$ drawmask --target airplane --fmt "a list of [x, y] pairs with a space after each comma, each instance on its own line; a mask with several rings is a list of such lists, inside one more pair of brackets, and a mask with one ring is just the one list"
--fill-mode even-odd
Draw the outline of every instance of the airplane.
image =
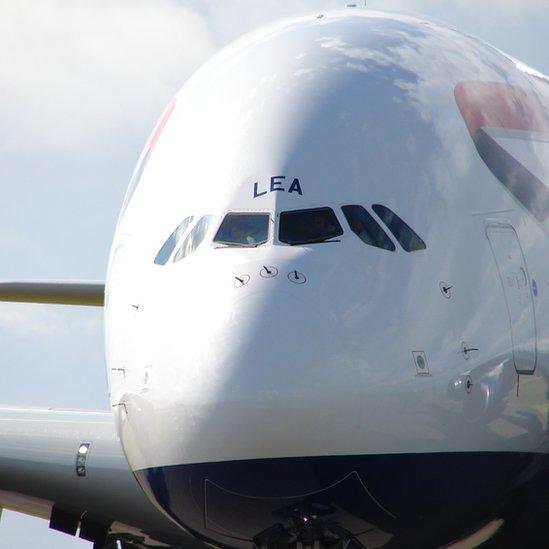
[[0, 407], [0, 506], [49, 520], [50, 528], [93, 542], [93, 547], [249, 548], [468, 547], [539, 546], [548, 541], [549, 297], [549, 78], [483, 42], [442, 25], [407, 16], [349, 9], [297, 17], [249, 34], [217, 54], [192, 76], [169, 104], [144, 148], [130, 183], [114, 235], [106, 281], [2, 281], [0, 300], [103, 307], [110, 410], [67, 410]]

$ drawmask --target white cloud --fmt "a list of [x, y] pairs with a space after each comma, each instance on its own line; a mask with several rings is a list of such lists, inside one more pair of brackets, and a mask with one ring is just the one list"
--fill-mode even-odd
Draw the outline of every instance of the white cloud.
[[34, 337], [48, 337], [52, 336], [68, 338], [82, 338], [101, 332], [101, 314], [93, 314], [97, 312], [79, 308], [69, 310], [64, 306], [56, 306], [26, 303], [6, 303], [0, 303], [0, 331], [3, 337], [12, 337], [24, 340]]
[[341, 8], [346, 4], [345, 0], [295, 0], [291, 2], [276, 0], [264, 0], [260, 2], [253, 0], [233, 0], [229, 2], [222, 0], [203, 0], [198, 2], [206, 11], [209, 22], [217, 39], [217, 43], [221, 45], [236, 38], [244, 33], [275, 20], [293, 16], [304, 13], [314, 12], [321, 13], [326, 10]]
[[421, 14], [440, 17], [444, 20], [452, 21], [458, 19], [480, 22], [487, 26], [518, 25], [528, 18], [540, 16], [547, 17], [549, 9], [547, 0], [458, 0], [373, 0], [349, 2], [345, 0], [295, 0], [291, 2], [276, 0], [265, 0], [261, 3], [254, 0], [234, 0], [230, 2], [223, 0], [203, 0], [195, 3], [205, 9], [209, 21], [215, 31], [215, 36], [224, 40], [235, 38], [240, 34], [274, 19], [286, 17], [301, 13], [314, 12], [321, 13], [326, 10], [342, 8], [348, 3], [353, 3], [362, 9], [366, 3], [367, 9], [374, 10], [400, 11], [404, 13]]
[[538, 16], [547, 16], [548, 10], [547, 0], [478, 0], [474, 2], [470, 0], [373, 0], [366, 2], [370, 8], [420, 13], [437, 13], [446, 20], [461, 18], [465, 20], [474, 21], [486, 27], [499, 26], [512, 26], [520, 24], [526, 19]]
[[[340, 0], [297, 0], [292, 2], [239, 0], [197, 0], [193, 2], [181, 0], [0, 0], [0, 94], [3, 137], [0, 150], [11, 152], [18, 149], [81, 152], [87, 148], [112, 147], [129, 135], [142, 135], [142, 142], [165, 104], [190, 74], [218, 48], [246, 32], [271, 21], [304, 12], [319, 12], [344, 6], [345, 2]], [[473, 29], [519, 25], [528, 18], [548, 15], [547, 0], [478, 0], [472, 10], [470, 0], [370, 0], [367, 5], [373, 9], [401, 10], [437, 16], [448, 21], [472, 22]]]
[[202, 16], [189, 7], [174, 0], [104, 0], [92, 2], [84, 0], [15, 0], [0, 1], [0, 98], [2, 105], [3, 148], [8, 150], [37, 147], [67, 150], [80, 150], [104, 141], [108, 142], [137, 129], [141, 132], [152, 125], [163, 105], [196, 67], [212, 54], [215, 49], [207, 26]]

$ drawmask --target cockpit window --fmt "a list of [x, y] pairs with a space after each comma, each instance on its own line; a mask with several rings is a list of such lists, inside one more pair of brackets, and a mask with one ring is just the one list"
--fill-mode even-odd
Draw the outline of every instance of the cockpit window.
[[224, 218], [214, 238], [214, 242], [227, 246], [244, 247], [255, 247], [268, 241], [269, 229], [269, 214], [257, 213], [229, 213]]
[[344, 205], [342, 210], [352, 231], [366, 244], [394, 252], [396, 248], [394, 244], [382, 228], [362, 205]]
[[280, 213], [279, 241], [294, 245], [300, 245], [304, 244], [324, 242], [337, 237], [343, 234], [343, 230], [333, 210], [328, 207], [289, 211]]
[[158, 252], [153, 262], [158, 265], [165, 265], [168, 261], [172, 253], [183, 235], [193, 220], [193, 216], [189, 216], [182, 221], [181, 223], [168, 238]]
[[175, 256], [173, 261], [176, 262], [193, 253], [202, 242], [206, 235], [213, 218], [213, 215], [205, 215], [199, 220], [187, 236]]
[[385, 224], [404, 249], [409, 252], [421, 250], [426, 248], [425, 242], [394, 212], [385, 206], [379, 204], [375, 204], [371, 207], [379, 217]]

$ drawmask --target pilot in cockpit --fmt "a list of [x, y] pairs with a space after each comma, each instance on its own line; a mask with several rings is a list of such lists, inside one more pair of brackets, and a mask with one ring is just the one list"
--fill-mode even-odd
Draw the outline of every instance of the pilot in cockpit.
[[253, 227], [249, 227], [242, 223], [234, 223], [229, 227], [228, 236], [228, 240], [232, 242], [252, 245], [256, 243]]
[[226, 215], [213, 241], [229, 245], [251, 246], [253, 247], [265, 243], [268, 237], [268, 226], [269, 214], [245, 214], [231, 213]]

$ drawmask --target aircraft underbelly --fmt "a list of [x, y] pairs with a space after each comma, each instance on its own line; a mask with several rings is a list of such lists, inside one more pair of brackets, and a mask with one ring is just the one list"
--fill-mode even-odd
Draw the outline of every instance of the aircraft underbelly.
[[547, 502], [547, 494], [539, 490], [527, 507], [508, 504], [510, 493], [517, 497], [535, 484], [549, 487], [546, 454], [502, 452], [457, 452], [451, 453], [308, 457], [267, 460], [249, 460], [154, 468], [136, 472], [138, 479], [174, 519], [200, 537], [236, 547], [268, 546], [273, 544], [294, 543], [296, 539], [316, 538], [326, 545], [335, 540], [355, 540], [367, 547], [380, 547], [388, 544], [392, 547], [438, 547], [478, 527], [487, 517], [498, 516], [513, 524], [527, 513], [531, 521], [531, 533], [541, 526], [539, 509]]

